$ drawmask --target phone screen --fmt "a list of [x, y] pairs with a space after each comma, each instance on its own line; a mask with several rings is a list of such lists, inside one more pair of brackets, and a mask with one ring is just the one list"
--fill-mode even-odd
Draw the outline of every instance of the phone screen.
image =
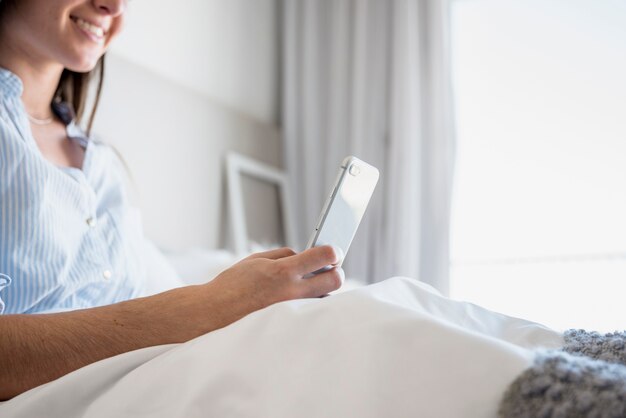
[[379, 174], [376, 168], [354, 157], [349, 157], [345, 159], [333, 191], [323, 210], [322, 215], [311, 240], [309, 247], [324, 245], [332, 245], [340, 248], [346, 255], [372, 195], [378, 180]]

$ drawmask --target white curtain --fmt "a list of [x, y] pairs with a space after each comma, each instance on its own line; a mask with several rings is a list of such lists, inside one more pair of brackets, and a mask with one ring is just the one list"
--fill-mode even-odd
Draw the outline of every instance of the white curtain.
[[353, 154], [378, 167], [381, 173], [379, 184], [344, 265], [347, 275], [373, 282], [395, 275], [403, 275], [421, 279], [446, 293], [448, 289], [449, 228], [454, 152], [453, 106], [451, 89], [449, 0], [284, 0], [282, 4], [283, 20], [283, 82], [282, 121], [285, 145], [285, 162], [292, 184], [299, 241], [304, 244], [313, 228], [343, 157]]

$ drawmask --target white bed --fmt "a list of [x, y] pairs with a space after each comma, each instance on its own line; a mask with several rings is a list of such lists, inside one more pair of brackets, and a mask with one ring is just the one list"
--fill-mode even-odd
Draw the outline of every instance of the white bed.
[[[562, 342], [560, 334], [540, 325], [490, 312], [471, 304], [448, 300], [426, 285], [408, 278], [393, 278], [378, 284], [344, 292], [320, 299], [284, 302], [255, 313], [225, 328], [200, 337], [185, 344], [154, 347], [125, 354], [96, 363], [26, 393], [0, 405], [0, 416], [5, 417], [166, 417], [406, 417], [495, 417], [500, 399], [509, 383], [533, 361], [533, 347], [558, 347]], [[190, 273], [195, 267], [198, 279], [217, 272], [232, 262], [227, 253], [199, 253], [171, 257], [175, 266], [193, 280]]]

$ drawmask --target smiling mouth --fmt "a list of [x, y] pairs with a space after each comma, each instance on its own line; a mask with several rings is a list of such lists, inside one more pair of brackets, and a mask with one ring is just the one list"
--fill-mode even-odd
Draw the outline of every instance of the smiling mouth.
[[93, 24], [81, 18], [71, 16], [71, 18], [77, 25], [81, 29], [93, 37], [95, 41], [101, 42], [106, 34], [106, 30], [99, 26]]

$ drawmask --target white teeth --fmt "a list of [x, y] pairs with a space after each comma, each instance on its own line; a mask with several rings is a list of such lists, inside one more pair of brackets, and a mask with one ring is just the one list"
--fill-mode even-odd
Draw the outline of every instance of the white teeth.
[[91, 24], [82, 19], [78, 18], [76, 18], [76, 22], [78, 26], [94, 35], [95, 36], [99, 38], [105, 37], [104, 36], [104, 30], [101, 28], [97, 26]]

